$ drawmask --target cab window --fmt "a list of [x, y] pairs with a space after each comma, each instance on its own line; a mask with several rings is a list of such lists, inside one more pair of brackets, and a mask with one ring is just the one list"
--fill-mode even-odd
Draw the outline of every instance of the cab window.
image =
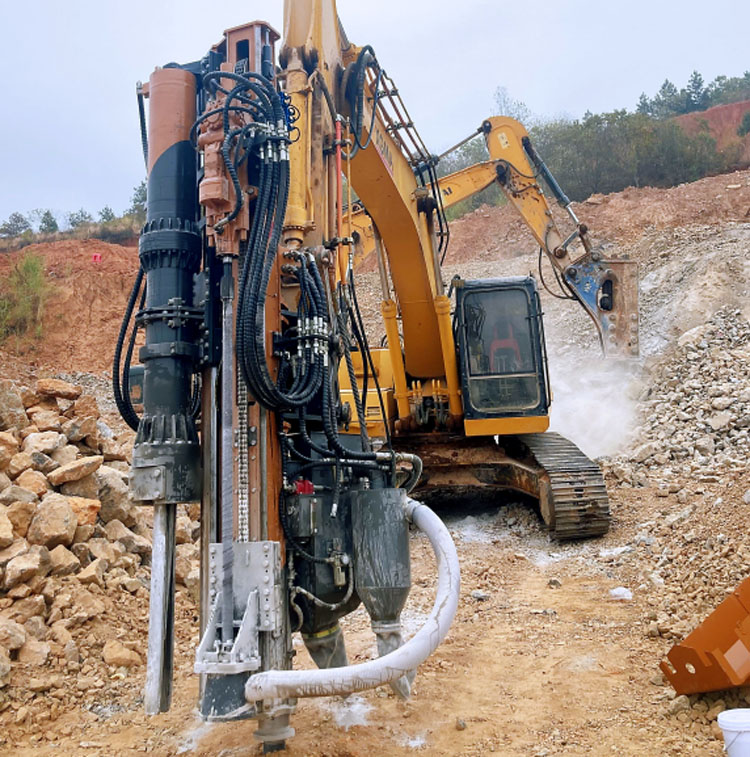
[[530, 299], [526, 291], [520, 288], [499, 289], [467, 293], [463, 301], [463, 311], [466, 334], [465, 360], [469, 383], [469, 400], [476, 410], [486, 412], [516, 411], [536, 407], [540, 401], [540, 390], [537, 361], [532, 334], [533, 313]]

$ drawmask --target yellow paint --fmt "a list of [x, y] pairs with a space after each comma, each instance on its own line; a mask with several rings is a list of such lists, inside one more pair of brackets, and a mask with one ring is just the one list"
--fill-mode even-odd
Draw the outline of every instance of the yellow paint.
[[513, 435], [520, 434], [545, 432], [549, 427], [549, 416], [528, 416], [526, 417], [492, 418], [480, 419], [464, 419], [464, 431], [467, 436]]
[[392, 374], [399, 419], [406, 419], [410, 417], [410, 412], [405, 371], [396, 318], [397, 308], [395, 303], [391, 300], [380, 303], [386, 332]]
[[510, 183], [500, 186], [507, 198], [519, 212], [539, 245], [551, 254], [562, 242], [562, 238], [552, 218], [548, 203], [538, 183], [534, 177], [534, 170], [527, 157], [522, 142], [523, 138], [528, 136], [528, 132], [521, 123], [508, 117], [500, 116], [487, 119], [491, 125], [490, 131], [485, 135], [490, 156], [493, 161], [503, 160], [508, 162], [515, 170], [509, 168]]
[[460, 417], [463, 412], [460, 386], [457, 367], [456, 352], [450, 315], [451, 303], [447, 296], [441, 295], [435, 298], [434, 305], [438, 321], [442, 352], [443, 356], [446, 382], [448, 387], [449, 405], [451, 416]]

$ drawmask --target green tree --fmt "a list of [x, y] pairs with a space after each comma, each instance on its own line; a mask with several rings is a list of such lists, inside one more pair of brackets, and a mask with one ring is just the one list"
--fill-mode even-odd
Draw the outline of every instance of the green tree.
[[690, 137], [672, 120], [655, 120], [642, 113], [628, 113], [624, 110], [600, 114], [588, 114], [580, 121], [559, 120], [534, 127], [531, 132], [533, 142], [568, 195], [575, 200], [582, 200], [594, 193], [608, 193], [621, 190], [628, 186], [672, 186], [681, 182], [692, 181], [713, 172], [720, 171], [726, 165], [724, 157], [716, 150], [716, 143], [707, 132]]
[[689, 78], [686, 89], [686, 108], [687, 112], [699, 110], [703, 110], [707, 107], [708, 99], [708, 93], [702, 75], [695, 69]]
[[684, 98], [680, 98], [680, 93], [674, 84], [666, 78], [652, 102], [655, 115], [659, 118], [668, 118], [684, 112]]
[[51, 210], [47, 209], [42, 212], [39, 223], [39, 231], [42, 233], [49, 234], [59, 232], [59, 227], [57, 221]]
[[653, 116], [653, 105], [651, 101], [645, 93], [641, 93], [641, 94], [637, 104], [636, 111], [637, 113], [648, 116]]
[[106, 223], [114, 220], [116, 217], [114, 212], [110, 206], [106, 206], [99, 211], [99, 221], [102, 223]]
[[738, 136], [743, 137], [750, 133], [750, 109], [744, 113], [744, 114], [739, 127], [737, 131]]
[[24, 233], [31, 230], [31, 226], [27, 218], [22, 214], [18, 212], [12, 212], [8, 218], [0, 227], [0, 236], [13, 238], [19, 236]]
[[710, 83], [707, 89], [707, 107], [735, 102], [740, 102], [746, 100], [750, 100], [750, 71], [746, 71], [742, 77], [733, 77], [719, 76]]
[[70, 227], [74, 229], [93, 222], [93, 217], [89, 212], [82, 208], [77, 211], [73, 212], [67, 214], [67, 220]]
[[134, 188], [130, 207], [126, 211], [126, 215], [134, 216], [139, 222], [145, 221], [146, 215], [147, 185], [146, 180], [143, 180]]

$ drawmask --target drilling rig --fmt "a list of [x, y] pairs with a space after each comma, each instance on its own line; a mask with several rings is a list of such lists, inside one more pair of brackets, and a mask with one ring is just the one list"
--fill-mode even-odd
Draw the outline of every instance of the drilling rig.
[[[600, 534], [608, 527], [606, 495], [598, 468], [567, 441], [546, 433], [549, 392], [539, 298], [533, 278], [454, 282], [454, 309], [439, 268], [449, 237], [434, 160], [415, 128], [397, 88], [368, 44], [360, 48], [347, 40], [333, 0], [286, 0], [283, 39], [264, 21], [226, 29], [222, 40], [196, 61], [159, 67], [139, 89], [143, 142], [148, 171], [147, 218], [139, 240], [140, 269], [129, 300], [115, 355], [114, 395], [125, 421], [137, 430], [130, 483], [133, 499], [155, 508], [145, 709], [153, 714], [170, 708], [174, 638], [175, 516], [179, 503], [201, 502], [201, 626], [194, 671], [201, 676], [200, 711], [207, 720], [258, 719], [256, 735], [267, 753], [281, 749], [294, 732], [289, 722], [298, 697], [338, 695], [389, 684], [400, 697], [409, 695], [416, 668], [445, 638], [457, 607], [460, 577], [455, 547], [444, 524], [431, 510], [408, 496], [422, 477], [421, 445], [433, 459], [457, 451], [486, 471], [490, 483], [536, 493], [547, 522], [561, 539]], [[574, 261], [562, 239], [555, 249], [569, 287], [579, 293], [611, 349], [637, 341], [625, 313], [630, 302], [627, 268], [587, 253]], [[382, 312], [389, 343], [371, 350], [357, 297], [352, 218], [355, 192], [374, 225], [384, 280]], [[399, 618], [410, 591], [409, 524], [425, 532], [437, 557], [436, 603], [422, 628], [404, 642]], [[370, 617], [380, 657], [349, 666], [339, 620], [362, 604]], [[506, 162], [507, 177], [521, 198], [539, 202], [528, 151]], [[141, 415], [129, 395], [137, 329], [144, 331]], [[292, 634], [299, 632], [318, 670], [293, 670]]]

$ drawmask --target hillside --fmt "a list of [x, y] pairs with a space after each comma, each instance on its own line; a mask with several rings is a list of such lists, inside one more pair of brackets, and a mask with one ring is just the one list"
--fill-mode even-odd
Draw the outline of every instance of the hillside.
[[710, 136], [716, 140], [717, 148], [721, 151], [736, 150], [736, 163], [740, 166], [746, 166], [750, 164], [750, 134], [739, 138], [737, 131], [746, 112], [750, 112], [750, 101], [742, 101], [713, 107], [705, 111], [699, 111], [679, 116], [675, 120], [688, 134], [692, 136], [707, 130]]

